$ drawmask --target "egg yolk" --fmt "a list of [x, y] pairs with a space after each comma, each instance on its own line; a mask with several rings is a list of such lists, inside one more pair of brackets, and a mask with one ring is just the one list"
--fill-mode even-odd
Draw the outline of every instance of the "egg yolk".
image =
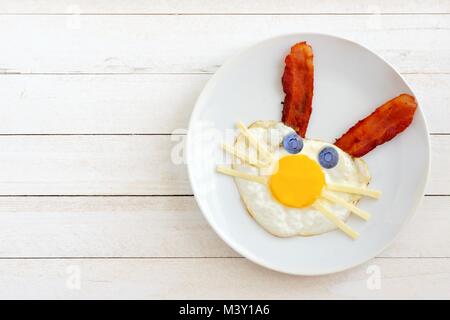
[[294, 155], [282, 157], [278, 161], [278, 170], [269, 178], [269, 187], [274, 197], [285, 206], [302, 208], [311, 205], [320, 195], [325, 184], [325, 176], [319, 164], [315, 161], [304, 155]]

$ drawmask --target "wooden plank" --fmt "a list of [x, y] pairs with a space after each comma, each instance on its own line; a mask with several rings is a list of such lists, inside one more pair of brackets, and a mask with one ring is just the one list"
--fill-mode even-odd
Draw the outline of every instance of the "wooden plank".
[[450, 298], [450, 259], [375, 259], [361, 266], [342, 273], [319, 277], [299, 277], [277, 273], [258, 266], [244, 259], [132, 259], [45, 260], [0, 260], [1, 287], [0, 298], [5, 299], [53, 298], [90, 299], [98, 298], [107, 299], [228, 299], [341, 299], [345, 298], [362, 299], [368, 298], [399, 299]]
[[260, 14], [275, 13], [282, 14], [305, 13], [421, 13], [439, 13], [450, 12], [449, 2], [436, 0], [428, 1], [407, 1], [371, 0], [362, 1], [342, 0], [338, 1], [328, 0], [282, 0], [274, 1], [268, 0], [253, 2], [248, 1], [230, 0], [225, 2], [218, 0], [198, 0], [190, 1], [180, 0], [176, 1], [152, 0], [151, 5], [145, 0], [122, 1], [118, 0], [99, 0], [95, 1], [83, 0], [75, 2], [71, 0], [53, 1], [41, 1], [24, 0], [20, 1], [12, 1], [0, 4], [0, 14], [41, 14], [46, 13], [59, 14], [64, 13], [101, 14], [193, 14], [197, 13], [208, 14], [222, 14], [241, 13]]
[[[137, 133], [142, 134], [171, 133], [176, 129], [187, 128], [189, 116], [195, 104], [195, 101], [211, 74], [137, 74], [129, 75], [0, 75], [0, 95], [3, 99], [2, 108], [2, 120], [0, 124], [0, 134], [62, 134], [81, 133], [108, 134]], [[421, 106], [427, 117], [429, 128], [432, 133], [450, 133], [450, 124], [447, 120], [450, 116], [450, 74], [406, 74], [406, 79], [416, 91], [422, 104]]]
[[185, 166], [172, 164], [171, 157], [171, 151], [176, 142], [172, 142], [170, 136], [130, 136], [0, 136], [0, 147], [2, 151], [0, 159], [0, 194], [39, 194], [43, 195], [60, 194], [84, 195], [133, 194], [182, 194], [189, 193], [190, 189]]
[[430, 133], [450, 133], [450, 125], [448, 119], [450, 119], [450, 74], [437, 74], [433, 75], [427, 74], [411, 74], [409, 75], [405, 75], [406, 80], [410, 84], [417, 95], [421, 104], [420, 106], [425, 115]]
[[0, 20], [0, 35], [3, 44], [0, 71], [4, 73], [154, 73], [213, 72], [228, 58], [241, 50], [269, 37], [296, 32], [319, 32], [332, 33], [355, 40], [379, 53], [403, 72], [450, 72], [450, 41], [450, 20], [447, 15], [362, 15], [358, 16], [333, 14], [325, 16], [303, 15], [249, 15], [199, 15], [195, 16], [165, 15], [86, 15], [82, 16], [40, 15], [3, 15]]
[[196, 205], [194, 197], [26, 197], [17, 197], [13, 198], [0, 198], [0, 257], [175, 257], [219, 257], [238, 256], [235, 252], [223, 243], [215, 234], [204, 219]]
[[411, 220], [405, 225], [403, 229], [394, 241], [380, 256], [385, 257], [450, 257], [450, 250], [446, 249], [450, 246], [450, 237], [447, 231], [450, 226], [448, 207], [450, 207], [450, 197], [444, 197], [428, 196], [423, 199], [417, 211]]
[[444, 135], [442, 136], [432, 136], [430, 140], [431, 142], [431, 167], [429, 179], [428, 181], [427, 192], [431, 194], [450, 194], [450, 176], [448, 168], [448, 164], [450, 163], [450, 135]]
[[113, 76], [91, 75], [62, 76], [58, 75], [9, 75], [0, 77], [0, 93], [4, 100], [3, 120], [0, 126], [0, 133], [164, 133], [169, 133], [178, 128], [186, 128], [190, 112], [199, 93], [210, 75], [125, 75]]
[[210, 75], [206, 74], [190, 75], [178, 75], [142, 74], [136, 75], [0, 75], [0, 95], [3, 100], [0, 134], [63, 134], [80, 133], [85, 134], [162, 133], [170, 133], [179, 128], [187, 128], [188, 120], [196, 99]]
[[[226, 245], [214, 232], [203, 217], [198, 208], [193, 197], [2, 197], [0, 203], [0, 258], [49, 257], [93, 258], [98, 257], [158, 257], [162, 258], [175, 257], [239, 257], [239, 255]], [[417, 213], [402, 231], [394, 242], [380, 257], [450, 257], [450, 246], [448, 210], [450, 206], [450, 197], [426, 197]]]
[[[2, 151], [0, 159], [0, 195], [159, 195], [192, 194], [184, 163], [182, 147], [185, 136], [161, 136], [157, 135], [143, 136], [130, 135], [118, 136], [0, 136], [0, 147]], [[450, 135], [430, 136], [432, 147], [432, 163], [430, 177], [426, 193], [431, 194], [450, 194], [450, 174], [446, 165], [450, 162]], [[176, 165], [171, 159], [177, 160]]]

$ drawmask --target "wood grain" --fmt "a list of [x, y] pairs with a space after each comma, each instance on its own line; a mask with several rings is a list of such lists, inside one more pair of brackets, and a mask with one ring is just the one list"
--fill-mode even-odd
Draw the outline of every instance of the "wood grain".
[[2, 107], [2, 120], [0, 124], [0, 134], [65, 134], [78, 133], [87, 134], [172, 133], [174, 129], [187, 128], [189, 117], [197, 98], [206, 82], [212, 76], [208, 74], [191, 75], [187, 74], [179, 75], [142, 74], [124, 75], [0, 75], [0, 95], [4, 100]]
[[[0, 260], [1, 285], [0, 298], [23, 298], [120, 299], [220, 299], [361, 299], [368, 298], [377, 299], [411, 299], [450, 298], [450, 259], [375, 259], [359, 267], [333, 275], [318, 277], [303, 277], [291, 276], [270, 271], [241, 258], [235, 259], [118, 259], [48, 260]], [[380, 275], [380, 288], [370, 285], [378, 274]]]
[[332, 15], [323, 16], [305, 15], [249, 15], [206, 15], [190, 16], [168, 15], [88, 15], [84, 16], [38, 15], [4, 15], [0, 20], [0, 36], [5, 44], [0, 65], [0, 72], [5, 73], [157, 73], [214, 72], [227, 58], [264, 39], [279, 35], [296, 32], [320, 32], [336, 34], [360, 42], [381, 55], [403, 72], [413, 73], [428, 72], [450, 72], [450, 41], [450, 20], [447, 15], [378, 15], [374, 16]]
[[[200, 92], [211, 76], [210, 74], [137, 74], [129, 75], [0, 75], [0, 95], [3, 99], [2, 110], [2, 121], [0, 121], [0, 134], [121, 134], [136, 133], [140, 134], [171, 133], [177, 129], [187, 129], [189, 116]], [[422, 109], [425, 113], [431, 133], [441, 133], [450, 132], [450, 87], [450, 74], [406, 74], [405, 78], [417, 93]]]
[[76, 195], [155, 194], [182, 194], [191, 193], [185, 165], [174, 165], [171, 160], [172, 147], [178, 142], [172, 142], [170, 136], [131, 136], [0, 136], [0, 149], [2, 153], [0, 159], [0, 194], [33, 195], [71, 194]]
[[[0, 136], [0, 149], [2, 153], [0, 160], [0, 195], [177, 195], [192, 194], [187, 176], [183, 150], [184, 136], [138, 135], [112, 136], [48, 136], [42, 135], [14, 136]], [[429, 182], [426, 190], [426, 194], [450, 195], [450, 173], [447, 168], [450, 161], [450, 135], [435, 135], [430, 137], [432, 148], [432, 164]], [[172, 159], [180, 162], [175, 164]]]
[[431, 167], [430, 174], [426, 191], [431, 194], [443, 194], [450, 195], [450, 176], [447, 176], [448, 169], [448, 165], [450, 162], [450, 135], [442, 135], [440, 136], [432, 136], [430, 140], [431, 142]]
[[[198, 258], [239, 257], [239, 255], [227, 246], [214, 232], [203, 217], [193, 197], [2, 197], [0, 203], [0, 258], [84, 258], [107, 257], [159, 258], [182, 257]], [[416, 214], [388, 249], [382, 253], [380, 257], [400, 258], [423, 257], [450, 257], [450, 246], [448, 210], [450, 203], [450, 197], [426, 197]]]
[[195, 14], [233, 14], [237, 13], [250, 14], [260, 14], [275, 13], [279, 14], [312, 13], [342, 13], [349, 14], [372, 13], [450, 13], [450, 4], [445, 1], [436, 0], [420, 1], [408, 1], [370, 0], [362, 1], [342, 0], [338, 1], [328, 0], [280, 0], [276, 1], [266, 0], [256, 2], [235, 0], [222, 1], [218, 0], [170, 0], [152, 0], [150, 6], [148, 1], [142, 0], [123, 1], [119, 0], [79, 0], [75, 2], [71, 0], [62, 0], [55, 2], [50, 0], [42, 1], [23, 0], [3, 3], [0, 7], [0, 14], [66, 14], [70, 13], [93, 14]]

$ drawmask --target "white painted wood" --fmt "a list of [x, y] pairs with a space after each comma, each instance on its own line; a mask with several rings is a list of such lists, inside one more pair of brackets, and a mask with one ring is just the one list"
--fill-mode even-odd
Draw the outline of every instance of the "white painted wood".
[[0, 75], [0, 95], [3, 99], [2, 108], [2, 121], [0, 121], [0, 133], [28, 133], [85, 133], [105, 134], [130, 133], [170, 133], [179, 128], [187, 128], [189, 117], [198, 95], [211, 75], [206, 74], [188, 75], [170, 75], [147, 74], [141, 75]]
[[417, 95], [420, 103], [420, 106], [425, 115], [427, 122], [429, 131], [432, 133], [450, 133], [450, 122], [448, 121], [450, 118], [450, 74], [436, 74], [432, 75], [428, 74], [412, 74], [410, 75], [405, 75], [406, 81], [410, 84]]
[[[32, 257], [36, 258], [81, 257], [217, 257], [236, 257], [240, 256], [222, 242], [207, 223], [197, 206], [193, 197], [2, 197], [0, 203], [0, 258], [19, 258]], [[384, 257], [450, 257], [450, 244], [448, 210], [450, 203], [450, 197], [426, 197], [417, 213], [390, 247], [379, 256]]]
[[403, 72], [450, 72], [450, 20], [447, 15], [329, 15], [325, 16], [303, 15], [198, 15], [194, 16], [164, 15], [86, 15], [82, 16], [40, 15], [5, 15], [0, 17], [0, 31], [2, 58], [0, 62], [0, 71], [4, 73], [55, 72], [147, 73], [164, 72], [213, 72], [230, 56], [266, 38], [293, 32], [323, 32], [337, 34], [357, 41], [379, 53]]
[[26, 197], [0, 198], [0, 257], [220, 257], [237, 256], [237, 254], [219, 239], [203, 218], [192, 197]]
[[[81, 133], [85, 134], [136, 133], [171, 133], [176, 129], [187, 128], [189, 116], [195, 103], [196, 98], [211, 75], [207, 74], [139, 74], [127, 75], [0, 75], [0, 95], [2, 99], [2, 121], [0, 121], [0, 134], [32, 134], [37, 133], [54, 134]], [[422, 109], [426, 114], [430, 131], [436, 133], [450, 133], [450, 74], [406, 74], [406, 79], [418, 94]]]
[[[163, 299], [167, 298], [180, 299], [317, 299], [359, 299], [368, 298], [399, 299], [450, 298], [450, 259], [375, 259], [361, 266], [338, 274], [320, 277], [301, 277], [282, 274], [265, 269], [241, 258], [231, 259], [101, 259], [75, 260], [0, 260], [0, 298], [17, 298], [28, 299], [32, 298], [111, 299]], [[379, 289], [377, 289], [378, 280], [372, 278], [381, 275]]]
[[393, 242], [380, 256], [385, 257], [450, 257], [450, 236], [448, 232], [450, 225], [449, 213], [450, 203], [450, 197], [444, 197], [428, 196], [423, 199], [417, 211], [410, 221], [404, 226], [402, 230]]
[[430, 138], [431, 144], [431, 163], [430, 174], [426, 191], [431, 194], [443, 194], [450, 195], [450, 177], [449, 173], [450, 155], [450, 135], [446, 135], [444, 136], [433, 136]]
[[[138, 136], [134, 135], [120, 136], [47, 136], [0, 136], [0, 150], [2, 150], [0, 160], [0, 195], [119, 195], [192, 194], [187, 176], [186, 167], [183, 163], [183, 155], [182, 148], [185, 136]], [[450, 194], [450, 173], [447, 166], [450, 161], [450, 135], [430, 136], [432, 147], [432, 164], [430, 177], [426, 192], [430, 194]], [[171, 159], [177, 160], [176, 165]]]
[[0, 3], [0, 14], [5, 13], [9, 14], [38, 13], [43, 14], [48, 13], [59, 14], [63, 13], [102, 14], [149, 14], [154, 13], [183, 14], [208, 13], [223, 14], [244, 13], [248, 14], [275, 13], [283, 14], [304, 13], [420, 13], [441, 13], [450, 12], [450, 5], [448, 1], [436, 0], [421, 1], [417, 0], [410, 1], [404, 0], [368, 0], [364, 1], [342, 0], [337, 1], [331, 0], [266, 0], [252, 1], [230, 0], [225, 1], [217, 0], [152, 0], [151, 2], [144, 0], [125, 1], [121, 0], [80, 0], [76, 1], [70, 0], [55, 1], [51, 0], [44, 1], [23, 0]]
[[171, 136], [0, 136], [0, 143], [1, 156], [0, 161], [0, 194], [75, 194], [90, 195], [101, 194], [105, 195], [124, 194], [184, 194], [190, 191], [185, 165], [175, 165], [171, 162], [170, 151], [175, 142], [171, 142]]

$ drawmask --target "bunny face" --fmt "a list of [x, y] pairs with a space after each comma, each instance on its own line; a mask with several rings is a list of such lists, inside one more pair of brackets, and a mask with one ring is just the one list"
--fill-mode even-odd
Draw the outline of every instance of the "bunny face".
[[217, 171], [224, 174], [235, 176], [240, 194], [250, 213], [264, 228], [273, 234], [282, 237], [318, 234], [337, 228], [343, 231], [352, 238], [356, 238], [359, 234], [344, 222], [351, 212], [366, 220], [370, 215], [356, 206], [361, 196], [379, 198], [380, 192], [366, 188], [371, 178], [366, 165], [360, 158], [378, 146], [390, 140], [407, 128], [412, 121], [417, 105], [415, 98], [407, 94], [402, 94], [388, 101], [379, 107], [371, 114], [353, 126], [332, 145], [328, 143], [300, 138], [305, 137], [311, 113], [314, 84], [313, 48], [304, 41], [294, 45], [285, 59], [285, 68], [282, 78], [283, 90], [285, 94], [281, 123], [273, 122], [258, 122], [248, 128], [241, 123], [237, 124], [241, 132], [236, 141], [235, 146], [225, 146], [225, 150], [234, 155], [233, 168], [218, 166]]
[[[283, 124], [274, 121], [266, 122], [259, 121], [251, 125], [247, 132], [252, 136], [254, 140], [265, 146], [267, 153], [257, 152], [255, 147], [248, 140], [245, 134], [241, 134], [237, 137], [234, 149], [239, 155], [245, 154], [249, 159], [258, 160], [262, 165], [252, 165], [247, 161], [234, 157], [232, 167], [236, 171], [259, 178], [259, 180], [235, 179], [241, 197], [252, 217], [266, 230], [272, 234], [281, 237], [288, 237], [300, 235], [311, 235], [320, 234], [337, 228], [335, 224], [324, 216], [316, 206], [322, 206], [333, 213], [338, 219], [345, 220], [349, 216], [350, 210], [338, 204], [325, 200], [323, 196], [337, 197], [354, 207], [362, 195], [334, 191], [327, 188], [337, 184], [345, 184], [358, 188], [365, 189], [371, 178], [367, 167], [363, 160], [357, 158], [353, 158], [343, 151], [327, 143], [315, 140], [303, 139], [303, 147], [297, 154], [291, 154], [283, 145], [283, 138], [293, 133], [293, 129]], [[324, 168], [319, 160], [319, 155], [322, 149], [332, 147], [337, 151], [339, 159], [335, 166], [331, 168]], [[351, 234], [356, 237], [356, 233]]]

